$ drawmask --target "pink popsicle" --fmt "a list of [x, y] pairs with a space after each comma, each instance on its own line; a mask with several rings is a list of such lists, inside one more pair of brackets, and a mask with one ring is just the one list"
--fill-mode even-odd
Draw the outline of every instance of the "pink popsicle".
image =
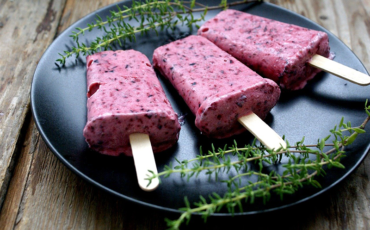
[[223, 50], [229, 53], [258, 73], [277, 82], [281, 87], [291, 90], [296, 90], [301, 89], [306, 85], [307, 81], [313, 78], [320, 70], [309, 65], [308, 62], [316, 53], [329, 59], [330, 51], [328, 36], [326, 33], [276, 21], [242, 12], [230, 9], [221, 12], [212, 19], [208, 21], [198, 30], [198, 34], [206, 38], [215, 44]]
[[87, 123], [83, 131], [86, 140], [91, 148], [103, 154], [116, 156], [122, 153], [131, 157], [132, 153], [129, 138], [130, 134], [135, 133], [143, 133], [149, 135], [152, 146], [154, 152], [158, 152], [168, 149], [176, 143], [179, 137], [180, 125], [177, 118], [177, 115], [172, 108], [165, 94], [147, 57], [138, 51], [130, 50], [125, 51], [107, 51], [91, 55], [87, 57], [87, 77], [88, 97], [87, 101], [88, 117]]
[[204, 135], [214, 138], [224, 138], [241, 133], [246, 129], [238, 122], [238, 118], [253, 113], [257, 114], [260, 118], [264, 119], [269, 112], [276, 104], [280, 95], [280, 88], [275, 82], [269, 79], [264, 79], [229, 54], [223, 51], [206, 39], [200, 36], [190, 36], [184, 39], [176, 41], [158, 48], [154, 51], [153, 58], [153, 65], [167, 78], [182, 97], [196, 117], [195, 124]]

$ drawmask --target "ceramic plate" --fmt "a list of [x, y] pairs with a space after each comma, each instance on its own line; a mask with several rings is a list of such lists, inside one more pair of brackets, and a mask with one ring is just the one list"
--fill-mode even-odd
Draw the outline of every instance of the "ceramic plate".
[[[64, 50], [69, 49], [75, 44], [69, 36], [76, 27], [83, 27], [95, 21], [95, 15], [99, 14], [104, 19], [117, 5], [110, 5], [83, 18], [59, 35], [46, 51], [39, 62], [33, 78], [31, 94], [31, 105], [36, 124], [44, 140], [53, 153], [72, 171], [86, 180], [102, 189], [119, 197], [154, 208], [174, 212], [184, 205], [183, 199], [186, 194], [191, 202], [197, 201], [200, 195], [207, 197], [212, 192], [223, 194], [227, 188], [212, 180], [208, 181], [206, 176], [201, 174], [199, 178], [188, 182], [176, 175], [163, 180], [158, 189], [150, 193], [142, 191], [138, 186], [132, 158], [104, 156], [88, 149], [82, 133], [86, 120], [86, 78], [85, 57], [67, 59], [66, 67], [58, 67], [55, 61]], [[302, 90], [293, 92], [282, 91], [280, 100], [265, 120], [278, 134], [286, 136], [290, 143], [300, 141], [304, 135], [306, 144], [316, 144], [318, 139], [330, 135], [329, 131], [344, 117], [346, 121], [350, 121], [354, 126], [362, 123], [366, 116], [364, 109], [365, 100], [369, 97], [369, 88], [356, 85], [326, 73], [321, 73]], [[178, 144], [169, 150], [155, 155], [158, 168], [161, 172], [166, 164], [176, 163], [175, 158], [181, 160], [194, 158], [199, 152], [200, 146], [206, 152], [214, 142], [216, 147], [232, 144], [235, 139], [240, 146], [252, 142], [253, 137], [249, 132], [221, 141], [211, 140], [202, 136], [194, 125], [194, 117], [186, 105], [173, 88], [157, 74], [175, 111], [184, 117]], [[298, 204], [317, 196], [328, 190], [344, 179], [357, 167], [367, 154], [369, 148], [370, 136], [364, 135], [348, 148], [348, 157], [342, 160], [346, 169], [333, 169], [324, 177], [318, 177], [323, 189], [317, 189], [307, 186], [290, 196], [286, 196], [283, 201], [274, 196], [266, 206], [259, 201], [252, 205], [245, 205], [242, 215], [273, 211]], [[335, 53], [334, 60], [365, 73], [365, 69], [361, 62], [347, 46], [325, 29], [302, 16], [268, 3], [256, 3], [239, 6], [234, 8], [242, 11], [309, 28], [324, 31], [329, 34], [331, 51]], [[151, 60], [154, 49], [176, 39], [196, 33], [196, 29], [192, 30], [180, 27], [174, 31], [163, 31], [157, 36], [153, 33], [146, 36], [139, 36], [136, 43], [127, 44], [123, 47], [114, 47], [118, 49], [135, 49], [145, 54]], [[100, 35], [99, 31], [86, 34], [80, 41], [91, 42], [95, 36]], [[209, 11], [206, 20], [215, 16], [219, 11]], [[281, 165], [275, 165], [273, 170], [282, 171]], [[231, 214], [220, 212], [219, 216], [226, 216]], [[127, 1], [119, 4], [131, 5]]]

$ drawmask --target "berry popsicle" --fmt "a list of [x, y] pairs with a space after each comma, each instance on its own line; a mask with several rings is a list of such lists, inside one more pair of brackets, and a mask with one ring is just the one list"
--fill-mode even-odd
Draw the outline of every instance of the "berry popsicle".
[[[338, 68], [336, 63], [330, 60], [331, 57], [328, 36], [326, 33], [276, 21], [269, 19], [230, 9], [221, 12], [198, 29], [198, 33], [238, 59], [252, 69], [263, 76], [271, 79], [278, 83], [283, 89], [294, 90], [302, 89], [321, 69], [361, 85], [370, 84], [370, 77], [347, 67], [351, 73], [345, 75], [343, 71], [335, 71]], [[315, 56], [315, 62], [309, 63]], [[316, 57], [319, 57], [321, 62], [316, 61]], [[330, 68], [334, 71], [327, 70], [326, 68]]]
[[[87, 56], [87, 108], [88, 112], [86, 125], [83, 131], [83, 134], [90, 148], [104, 154], [115, 156], [122, 154], [129, 156], [134, 156], [136, 170], [140, 166], [136, 165], [137, 155], [140, 157], [146, 153], [135, 154], [131, 140], [133, 135], [142, 134], [149, 136], [151, 145], [153, 152], [161, 152], [173, 146], [177, 141], [179, 136], [180, 126], [176, 114], [172, 108], [147, 57], [138, 51], [131, 50], [121, 51], [106, 51]], [[140, 142], [146, 137], [139, 137]], [[148, 172], [144, 170], [144, 177]]]
[[[206, 39], [200, 36], [190, 36], [188, 37], [168, 44], [160, 47], [155, 50], [153, 56], [153, 65], [167, 78], [182, 97], [190, 109], [196, 117], [195, 124], [200, 131], [205, 135], [212, 138], [226, 138], [243, 132], [245, 129], [240, 123], [240, 118], [250, 115], [256, 115], [260, 118], [264, 119], [277, 102], [280, 96], [280, 88], [275, 82], [269, 79], [264, 79], [229, 54], [223, 51]], [[279, 142], [271, 148], [279, 148], [281, 143], [284, 147], [285, 142], [270, 128], [274, 135], [278, 137]], [[256, 138], [264, 139], [263, 135]]]

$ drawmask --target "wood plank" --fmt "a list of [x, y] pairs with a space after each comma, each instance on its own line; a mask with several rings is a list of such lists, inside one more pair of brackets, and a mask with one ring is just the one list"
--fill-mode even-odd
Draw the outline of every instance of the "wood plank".
[[118, 0], [108, 0], [104, 1], [104, 0], [93, 1], [83, 0], [81, 1], [67, 0], [62, 16], [58, 29], [58, 34], [62, 33], [65, 29], [67, 29], [70, 25], [74, 23], [88, 14], [95, 11], [96, 10], [114, 3], [121, 2]]
[[370, 42], [370, 19], [369, 9], [365, 10], [364, 6], [361, 1], [357, 4], [361, 4], [363, 6], [358, 5], [354, 6], [348, 1], [343, 1], [344, 6], [346, 9], [346, 14], [350, 25], [349, 28], [349, 33], [351, 37], [350, 46], [354, 52], [364, 64], [368, 71], [370, 68], [370, 50], [369, 46]]
[[24, 191], [27, 181], [31, 164], [33, 159], [33, 153], [35, 152], [39, 139], [39, 135], [34, 123], [31, 118], [31, 114], [29, 113], [25, 122], [29, 123], [21, 131], [26, 133], [24, 139], [22, 147], [21, 145], [20, 155], [17, 160], [17, 164], [13, 173], [13, 176], [8, 189], [7, 195], [2, 207], [0, 215], [0, 225], [4, 229], [12, 229], [15, 224]]
[[0, 62], [0, 70], [1, 74], [0, 81], [0, 174], [0, 208], [4, 198], [13, 168], [17, 141], [20, 135], [20, 131], [26, 115], [29, 111], [29, 93], [34, 70], [39, 59], [48, 45], [53, 40], [57, 25], [61, 14], [60, 9], [64, 5], [63, 0], [49, 1], [6, 1], [1, 3], [0, 12], [0, 51], [1, 55]]

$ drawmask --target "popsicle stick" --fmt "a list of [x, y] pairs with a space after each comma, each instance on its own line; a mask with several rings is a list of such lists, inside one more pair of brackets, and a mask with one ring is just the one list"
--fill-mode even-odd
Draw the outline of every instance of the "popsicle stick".
[[370, 84], [370, 76], [367, 75], [358, 71], [336, 62], [317, 54], [313, 56], [313, 57], [309, 62], [309, 64], [326, 72], [328, 72], [339, 77], [359, 85], [365, 86]]
[[271, 149], [277, 149], [281, 147], [281, 146], [285, 148], [286, 148], [286, 142], [270, 127], [261, 119], [254, 113], [249, 113], [251, 114], [238, 118], [239, 122], [250, 132], [263, 144], [268, 148]]
[[149, 181], [145, 179], [151, 174], [148, 170], [154, 171], [152, 172], [156, 174], [158, 173], [154, 156], [150, 140], [149, 135], [142, 133], [134, 133], [129, 136], [135, 166], [139, 187], [145, 191], [152, 191], [158, 187], [160, 179], [156, 178], [152, 180], [149, 186], [148, 185]]

